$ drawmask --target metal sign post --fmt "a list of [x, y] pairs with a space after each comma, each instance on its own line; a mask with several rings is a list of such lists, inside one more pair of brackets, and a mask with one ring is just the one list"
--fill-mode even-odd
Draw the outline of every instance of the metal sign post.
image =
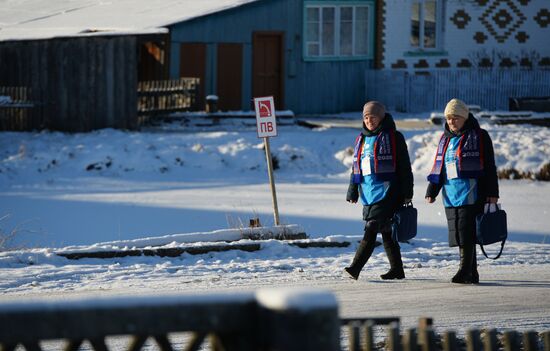
[[277, 136], [275, 109], [274, 101], [272, 96], [268, 97], [254, 98], [254, 102], [256, 115], [258, 137], [264, 139], [264, 148], [265, 148], [269, 180], [271, 189], [274, 212], [274, 221], [276, 226], [280, 225], [276, 192], [270, 148], [269, 137]]

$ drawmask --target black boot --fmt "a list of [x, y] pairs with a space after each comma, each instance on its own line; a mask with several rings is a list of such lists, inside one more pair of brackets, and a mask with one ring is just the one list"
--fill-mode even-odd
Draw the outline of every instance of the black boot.
[[479, 284], [479, 275], [477, 267], [477, 255], [476, 246], [474, 245], [473, 257], [472, 266], [472, 283], [475, 284]]
[[474, 248], [472, 244], [467, 244], [460, 247], [460, 267], [458, 271], [452, 279], [451, 281], [454, 283], [465, 284], [470, 284], [473, 282], [472, 271], [473, 258]]
[[372, 240], [361, 240], [360, 244], [355, 254], [352, 264], [348, 267], [343, 269], [352, 277], [350, 278], [357, 280], [362, 269], [367, 262], [370, 257], [371, 256], [375, 246], [375, 238]]
[[383, 280], [400, 279], [404, 279], [405, 277], [401, 255], [399, 245], [391, 239], [391, 232], [388, 236], [390, 240], [387, 240], [386, 235], [383, 235], [384, 239], [384, 248], [389, 260], [390, 264], [390, 269], [387, 273], [380, 276]]
[[349, 274], [351, 278], [357, 280], [362, 269], [372, 254], [374, 249], [376, 245], [376, 237], [377, 233], [378, 225], [376, 221], [371, 221], [366, 223], [364, 231], [364, 236], [360, 243], [358, 247], [351, 265], [344, 268], [345, 272]]

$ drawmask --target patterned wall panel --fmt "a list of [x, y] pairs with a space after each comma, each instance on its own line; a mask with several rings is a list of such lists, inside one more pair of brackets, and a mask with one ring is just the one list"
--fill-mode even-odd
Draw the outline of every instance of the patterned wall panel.
[[378, 41], [379, 46], [377, 68], [404, 69], [411, 71], [420, 71], [428, 69], [436, 69], [490, 67], [508, 68], [513, 67], [535, 68], [539, 67], [548, 68], [546, 59], [550, 57], [550, 47], [547, 43], [550, 36], [550, 0], [438, 0], [438, 9], [443, 9], [441, 18], [437, 18], [438, 24], [437, 37], [440, 42], [436, 48], [420, 49], [411, 45], [411, 28], [415, 28], [411, 18], [415, 0], [377, 0], [379, 20], [385, 21], [383, 25], [379, 26]]

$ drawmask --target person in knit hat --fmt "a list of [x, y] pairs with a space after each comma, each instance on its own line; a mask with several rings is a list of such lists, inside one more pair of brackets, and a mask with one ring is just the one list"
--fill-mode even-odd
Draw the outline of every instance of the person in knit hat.
[[361, 271], [373, 252], [376, 242], [377, 233], [382, 233], [383, 245], [390, 264], [390, 270], [380, 277], [385, 280], [405, 278], [399, 244], [392, 239], [391, 228], [391, 220], [394, 214], [403, 204], [411, 201], [413, 194], [413, 177], [406, 143], [402, 134], [396, 130], [396, 126], [392, 117], [386, 110], [382, 103], [375, 101], [368, 101], [363, 108], [363, 129], [355, 141], [354, 160], [346, 200], [351, 203], [356, 203], [360, 200], [363, 205], [364, 235], [357, 249], [351, 265], [343, 269], [352, 278], [357, 280]]
[[469, 116], [469, 109], [467, 105], [462, 101], [458, 99], [454, 98], [448, 102], [444, 111], [445, 118], [448, 125], [452, 132], [457, 132], [461, 130]]
[[454, 247], [459, 246], [460, 262], [459, 270], [451, 280], [453, 283], [470, 284], [479, 284], [479, 274], [477, 269], [476, 246], [476, 216], [483, 212], [484, 203], [496, 203], [499, 197], [499, 190], [492, 141], [487, 131], [480, 128], [478, 121], [469, 111], [468, 106], [462, 101], [458, 99], [452, 99], [447, 104], [444, 111], [446, 123], [437, 148], [432, 169], [428, 177], [429, 184], [425, 196], [428, 203], [433, 203], [441, 190], [443, 194], [443, 201], [448, 227], [449, 246]]

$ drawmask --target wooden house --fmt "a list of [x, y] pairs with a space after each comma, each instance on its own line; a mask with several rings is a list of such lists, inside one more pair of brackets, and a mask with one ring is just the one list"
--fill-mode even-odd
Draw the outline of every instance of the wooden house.
[[[204, 110], [206, 95], [218, 95], [218, 109], [223, 111], [250, 110], [252, 97], [273, 95], [278, 109], [291, 110], [298, 114], [327, 114], [360, 110], [365, 100], [378, 99], [393, 109], [405, 111], [422, 111], [438, 109], [451, 97], [459, 97], [470, 103], [489, 108], [505, 108], [509, 96], [549, 96], [550, 38], [550, 8], [548, 0], [170, 0], [152, 2], [143, 0], [89, 3], [81, 0], [59, 3], [46, 0], [11, 1], [2, 14], [0, 25], [0, 97], [4, 87], [26, 88], [28, 113], [21, 113], [28, 123], [21, 129], [40, 128], [80, 131], [109, 127], [135, 129], [141, 124], [137, 106], [141, 106], [140, 87], [173, 89], [172, 82], [191, 77], [198, 83], [188, 108]], [[0, 108], [0, 129], [2, 112], [6, 106]]]
[[480, 105], [484, 109], [508, 109], [509, 98], [525, 96], [550, 96], [550, 1], [546, 0], [386, 0], [378, 3], [379, 7], [377, 46], [375, 68], [367, 71], [366, 95], [370, 98], [381, 100], [394, 109], [408, 111], [442, 110], [449, 99], [458, 97], [470, 104]]
[[204, 82], [202, 95], [211, 94], [219, 95], [219, 107], [223, 110], [250, 110], [252, 97], [273, 95], [278, 109], [289, 109], [298, 114], [322, 114], [360, 110], [365, 99], [365, 71], [374, 66], [376, 29], [375, 24], [377, 0], [333, 0], [329, 1], [291, 0], [258, 0], [230, 9], [191, 19], [170, 25], [171, 49], [170, 77], [199, 76]]

